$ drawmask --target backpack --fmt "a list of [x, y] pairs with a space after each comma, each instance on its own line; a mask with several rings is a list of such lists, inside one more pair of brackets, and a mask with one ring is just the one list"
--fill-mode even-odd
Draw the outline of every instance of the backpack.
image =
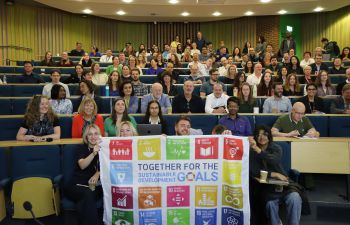
[[330, 42], [329, 42], [333, 47], [333, 51], [334, 55], [339, 56], [340, 54], [340, 49], [337, 43], [338, 42], [332, 41]]

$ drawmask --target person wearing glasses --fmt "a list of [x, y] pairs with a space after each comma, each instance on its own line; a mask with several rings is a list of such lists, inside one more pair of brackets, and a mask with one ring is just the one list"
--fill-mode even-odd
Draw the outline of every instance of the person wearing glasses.
[[183, 94], [179, 94], [175, 96], [172, 102], [172, 105], [173, 113], [204, 113], [204, 105], [202, 99], [198, 96], [194, 94], [193, 93], [194, 89], [194, 85], [192, 81], [188, 80], [184, 82], [183, 89], [184, 93]]
[[305, 113], [307, 114], [316, 113], [314, 114], [319, 114], [326, 113], [326, 111], [324, 107], [324, 103], [322, 98], [321, 98], [316, 95], [317, 91], [316, 85], [313, 83], [309, 83], [311, 84], [307, 84], [306, 87], [307, 95], [306, 95], [302, 97], [297, 100], [298, 102], [302, 102], [305, 106]]
[[218, 83], [222, 85], [225, 95], [227, 90], [226, 87], [223, 83], [218, 80], [220, 74], [219, 73], [217, 69], [211, 69], [209, 72], [210, 76], [210, 80], [204, 83], [203, 83], [200, 89], [200, 96], [203, 97], [204, 97], [212, 93], [213, 93], [213, 86]]
[[316, 138], [320, 136], [320, 134], [314, 127], [308, 118], [304, 116], [305, 114], [305, 105], [301, 102], [296, 102], [293, 106], [291, 113], [280, 116], [277, 120], [273, 126], [271, 130], [273, 137], [303, 137], [305, 136], [311, 138]]

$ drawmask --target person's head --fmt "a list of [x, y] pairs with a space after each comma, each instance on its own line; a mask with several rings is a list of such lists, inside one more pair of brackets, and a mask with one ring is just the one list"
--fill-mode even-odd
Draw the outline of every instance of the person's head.
[[237, 72], [237, 66], [236, 65], [233, 65], [229, 66], [229, 67], [227, 71], [227, 75], [229, 76], [231, 75], [235, 76]]
[[196, 62], [199, 61], [199, 54], [198, 53], [194, 53], [192, 57], [194, 59], [192, 60]]
[[45, 53], [45, 58], [44, 56], [45, 61], [51, 61], [52, 59], [52, 52], [48, 51]]
[[248, 41], [246, 41], [244, 47], [248, 49], [251, 47], [251, 43]]
[[91, 70], [93, 74], [97, 74], [100, 73], [100, 67], [99, 63], [92, 63], [91, 68]]
[[350, 55], [349, 56], [350, 52], [350, 48], [348, 47], [344, 47], [342, 50], [341, 56], [345, 56], [349, 57]]
[[99, 51], [98, 47], [94, 45], [92, 46], [91, 47], [91, 52], [96, 53]]
[[273, 48], [271, 44], [267, 44], [266, 47], [266, 52], [272, 53], [273, 49]]
[[85, 97], [82, 101], [79, 106], [78, 111], [79, 114], [85, 116], [92, 117], [97, 115], [97, 111], [98, 111], [96, 103], [93, 99], [89, 97]]
[[81, 80], [79, 84], [79, 88], [81, 95], [88, 95], [93, 93], [94, 91], [95, 86], [94, 85], [90, 80], [86, 80], [85, 79]]
[[241, 49], [238, 47], [234, 47], [233, 51], [233, 55], [235, 55], [240, 56], [241, 54]]
[[289, 63], [290, 61], [290, 57], [289, 52], [288, 54], [287, 52], [283, 54], [283, 59], [285, 63]]
[[320, 55], [322, 55], [322, 48], [320, 47], [316, 47], [315, 50], [315, 56]]
[[215, 126], [212, 130], [212, 135], [220, 135], [226, 130], [228, 129], [223, 125], [219, 124]]
[[61, 59], [64, 60], [68, 60], [68, 53], [64, 51], [64, 52], [61, 53]]
[[197, 39], [200, 39], [198, 40], [202, 39], [202, 33], [203, 32], [199, 31], [197, 33]]
[[203, 55], [207, 55], [208, 53], [208, 48], [205, 46], [203, 46], [201, 51]]
[[310, 83], [306, 85], [307, 96], [313, 98], [315, 96], [316, 96], [317, 87], [316, 86], [314, 83]]
[[132, 69], [131, 72], [131, 74], [133, 81], [139, 81], [140, 73], [139, 69]]
[[315, 63], [319, 65], [322, 63], [322, 55], [316, 55], [315, 59]]
[[196, 42], [192, 42], [191, 45], [192, 49], [197, 49], [197, 43]]
[[192, 64], [190, 68], [191, 74], [192, 75], [197, 75], [199, 70], [198, 65], [194, 64]]
[[291, 56], [290, 61], [291, 65], [295, 65], [299, 67], [300, 66], [300, 62], [297, 56]]
[[227, 104], [228, 111], [230, 116], [236, 116], [239, 110], [240, 102], [240, 100], [236, 97], [230, 97], [229, 99], [228, 97]]
[[83, 58], [85, 61], [89, 61], [90, 57], [88, 52], [85, 52], [83, 56]]
[[125, 54], [124, 52], [120, 52], [118, 56], [119, 57], [119, 61], [121, 62], [125, 62], [126, 59]]
[[188, 81], [185, 81], [183, 86], [184, 94], [187, 95], [192, 95], [192, 94], [194, 90], [194, 85], [192, 81], [190, 80], [186, 80]]
[[30, 127], [36, 122], [40, 121], [41, 116], [47, 115], [46, 116], [48, 117], [49, 121], [53, 122], [56, 117], [51, 107], [47, 96], [38, 95], [34, 95], [27, 105], [26, 112], [24, 118], [24, 119], [29, 128]]
[[119, 58], [116, 56], [114, 56], [112, 57], [113, 65], [118, 66], [120, 63]]
[[291, 117], [293, 121], [297, 122], [301, 121], [305, 114], [305, 105], [301, 102], [298, 102], [294, 103], [294, 104], [292, 108]]
[[191, 123], [191, 121], [189, 117], [185, 116], [180, 116], [177, 120], [175, 124], [175, 131], [176, 135], [181, 136], [186, 136], [190, 135]]
[[249, 54], [251, 55], [255, 55], [255, 49], [251, 47], [248, 49]]
[[134, 89], [132, 85], [131, 81], [124, 81], [121, 85], [119, 90], [120, 94], [121, 97], [125, 97], [125, 96], [127, 97], [134, 96]]
[[123, 65], [122, 68], [122, 76], [125, 77], [129, 77], [130, 75], [130, 69], [128, 65]]
[[111, 49], [107, 49], [106, 51], [106, 55], [109, 57], [112, 56], [112, 50]]
[[304, 75], [309, 76], [311, 75], [312, 70], [311, 66], [308, 66], [308, 65], [304, 67], [303, 72], [304, 70]]
[[113, 120], [116, 120], [117, 116], [118, 115], [122, 115], [127, 117], [128, 114], [126, 109], [126, 105], [124, 99], [120, 97], [118, 97], [114, 99], [112, 105], [112, 109], [111, 116]]
[[136, 130], [130, 121], [122, 121], [120, 125], [120, 129], [118, 131], [116, 136], [121, 137], [127, 137], [138, 136], [138, 134]]
[[288, 68], [285, 66], [284, 66], [280, 69], [279, 74], [282, 76], [287, 76], [288, 74]]
[[227, 51], [226, 47], [222, 46], [221, 46], [219, 50], [220, 54], [220, 55], [224, 55], [228, 52], [225, 51]]
[[115, 84], [117, 89], [119, 88], [120, 82], [121, 78], [120, 80], [120, 75], [118, 71], [116, 70], [114, 70], [109, 74], [107, 84], [111, 87], [109, 88], [113, 87], [113, 84]]
[[96, 145], [99, 144], [101, 137], [101, 132], [99, 128], [96, 124], [89, 124], [85, 129], [83, 133], [83, 142], [91, 147]]
[[88, 70], [84, 70], [82, 75], [82, 79], [85, 80], [93, 81], [92, 80], [93, 75], [91, 70], [89, 68]]
[[275, 83], [273, 84], [274, 92], [274, 96], [276, 97], [280, 97], [278, 98], [282, 97], [283, 91], [283, 84], [281, 83]]
[[347, 84], [343, 86], [342, 91], [342, 95], [345, 100], [345, 101], [350, 102], [350, 84]]
[[53, 84], [58, 84], [60, 82], [61, 74], [59, 70], [55, 69], [51, 71], [51, 80]]
[[154, 98], [158, 99], [162, 96], [163, 92], [163, 88], [161, 84], [156, 82], [157, 83], [153, 83], [151, 87], [151, 91], [152, 95]]
[[223, 88], [222, 84], [218, 83], [215, 83], [213, 86], [213, 93], [216, 98], [220, 98], [222, 96], [223, 92]]
[[288, 75], [286, 80], [286, 84], [288, 87], [293, 86], [295, 87], [299, 85], [298, 80], [296, 74], [292, 73]]
[[262, 78], [261, 81], [262, 83], [263, 81], [265, 85], [266, 84], [270, 85], [271, 82], [272, 84], [272, 76], [270, 72], [265, 71], [265, 73], [264, 73]]
[[209, 72], [211, 81], [216, 82], [218, 82], [219, 75], [220, 75], [217, 69], [211, 69]]
[[324, 46], [325, 45], [330, 41], [326, 38], [324, 36], [321, 40], [321, 42]]
[[82, 75], [84, 71], [84, 69], [82, 65], [81, 64], [77, 64], [76, 66], [75, 64], [75, 71], [77, 75]]
[[33, 66], [32, 62], [28, 61], [24, 61], [24, 70], [26, 74], [31, 74], [33, 70]]
[[82, 47], [82, 43], [78, 42], [76, 42], [76, 50], [81, 51]]
[[254, 139], [256, 142], [257, 146], [262, 147], [267, 145], [273, 141], [272, 133], [271, 132], [271, 128], [265, 125], [260, 125], [256, 127], [254, 131]]
[[303, 57], [305, 60], [309, 60], [311, 57], [311, 52], [307, 51], [305, 53], [304, 51]]
[[291, 49], [289, 49], [288, 53], [290, 57], [293, 56], [295, 56], [295, 51], [292, 47]]
[[156, 58], [152, 58], [150, 62], [151, 66], [151, 67], [156, 68], [158, 67], [157, 63], [158, 65], [158, 60]]
[[272, 56], [270, 60], [270, 62], [272, 66], [276, 66], [278, 62], [277, 59], [277, 57], [273, 56]]
[[339, 58], [335, 58], [333, 63], [335, 67], [340, 67], [342, 63], [341, 59]]
[[158, 101], [156, 100], [152, 100], [148, 103], [145, 115], [146, 118], [155, 117], [163, 118], [162, 117], [162, 112], [161, 107]]
[[240, 99], [243, 100], [244, 98], [245, 97], [249, 99], [253, 98], [252, 97], [252, 92], [251, 87], [248, 83], [244, 82], [245, 83], [242, 83], [240, 90]]
[[52, 87], [51, 92], [51, 99], [58, 100], [67, 98], [66, 97], [66, 91], [64, 87], [62, 85], [58, 84], [54, 84]]
[[321, 70], [317, 75], [315, 83], [316, 83], [316, 85], [320, 86], [321, 84], [325, 84], [327, 86], [331, 86], [331, 84], [328, 74], [328, 72], [324, 70]]
[[262, 68], [263, 70], [262, 65], [261, 63], [256, 63], [254, 67], [254, 73], [257, 74], [261, 74], [262, 72]]
[[163, 85], [168, 84], [170, 84], [171, 85], [173, 81], [171, 73], [170, 73], [166, 71], [164, 71], [161, 76], [161, 82]]
[[291, 32], [287, 31], [286, 30], [285, 36], [286, 38], [290, 38], [291, 36]]

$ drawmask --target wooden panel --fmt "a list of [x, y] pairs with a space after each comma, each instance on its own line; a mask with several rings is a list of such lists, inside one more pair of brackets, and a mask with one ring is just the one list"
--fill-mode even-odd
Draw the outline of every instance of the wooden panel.
[[251, 46], [255, 46], [256, 40], [256, 17], [241, 17], [243, 18], [234, 19], [232, 25], [232, 46], [237, 46], [241, 48], [242, 51], [246, 41], [248, 41], [253, 45]]
[[229, 49], [229, 53], [232, 53], [232, 46], [233, 48], [232, 41], [232, 34], [233, 36], [232, 28], [232, 24], [233, 20], [227, 20], [223, 21], [207, 22], [200, 24], [200, 28], [206, 38], [213, 43], [214, 48], [217, 49], [219, 46], [219, 42], [224, 40], [225, 46]]
[[312, 142], [291, 142], [291, 158], [292, 168], [297, 170], [301, 172], [310, 173], [318, 173], [341, 174], [350, 174], [350, 153], [349, 142], [319, 142], [316, 141]]

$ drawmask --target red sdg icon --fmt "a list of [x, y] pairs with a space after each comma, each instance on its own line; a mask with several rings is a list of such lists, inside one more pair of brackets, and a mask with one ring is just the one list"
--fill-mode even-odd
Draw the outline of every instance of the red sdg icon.
[[195, 138], [195, 158], [198, 159], [218, 159], [218, 138]]
[[110, 160], [132, 160], [132, 140], [110, 140], [109, 148], [110, 152]]
[[243, 152], [243, 143], [241, 139], [229, 138], [224, 138], [224, 159], [231, 160], [242, 160]]

